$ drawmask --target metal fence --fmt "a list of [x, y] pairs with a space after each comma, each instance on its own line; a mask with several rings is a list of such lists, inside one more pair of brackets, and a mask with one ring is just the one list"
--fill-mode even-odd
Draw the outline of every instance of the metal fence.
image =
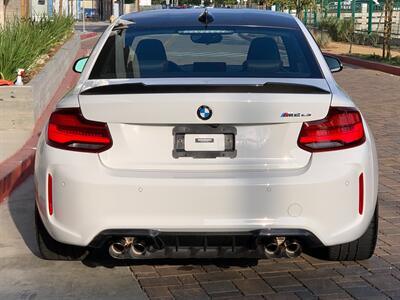
[[[312, 9], [306, 9], [304, 12], [303, 22], [307, 25], [316, 27], [321, 18], [334, 17], [354, 20], [355, 31], [369, 34], [374, 33], [379, 35], [383, 35], [384, 23], [384, 3], [382, 2], [377, 3], [372, 0], [368, 0], [368, 2], [356, 0], [355, 1], [347, 0], [342, 1], [340, 0], [336, 1], [322, 0]], [[395, 38], [400, 38], [400, 1], [396, 1], [394, 4], [394, 9], [392, 21], [392, 36]]]

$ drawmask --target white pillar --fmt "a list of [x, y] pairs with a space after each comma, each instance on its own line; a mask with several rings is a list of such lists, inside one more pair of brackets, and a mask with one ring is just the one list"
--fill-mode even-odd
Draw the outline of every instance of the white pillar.
[[361, 6], [361, 29], [363, 30], [367, 30], [368, 26], [368, 4], [366, 3], [362, 3]]
[[119, 3], [115, 2], [113, 2], [113, 15], [117, 18], [118, 18], [120, 14], [119, 9]]

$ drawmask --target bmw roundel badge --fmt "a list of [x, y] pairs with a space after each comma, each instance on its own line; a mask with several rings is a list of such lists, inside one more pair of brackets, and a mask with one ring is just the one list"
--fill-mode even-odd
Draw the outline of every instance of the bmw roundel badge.
[[206, 120], [210, 119], [212, 115], [212, 111], [211, 108], [205, 105], [203, 105], [199, 107], [197, 111], [197, 115], [200, 119], [205, 120]]

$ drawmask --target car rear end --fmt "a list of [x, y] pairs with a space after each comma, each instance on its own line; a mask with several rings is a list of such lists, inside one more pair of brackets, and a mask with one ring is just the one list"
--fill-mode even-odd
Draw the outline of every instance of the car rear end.
[[35, 169], [39, 211], [44, 224], [51, 236], [59, 242], [78, 246], [107, 247], [114, 258], [208, 257], [261, 257], [278, 255], [283, 248], [288, 256], [297, 256], [300, 249], [342, 244], [359, 238], [366, 231], [374, 212], [377, 191], [376, 160], [373, 139], [359, 111], [335, 86], [321, 54], [307, 32], [294, 20], [288, 28], [218, 24], [218, 16], [226, 19], [226, 13], [215, 11], [214, 22], [207, 27], [203, 24], [175, 26], [148, 26], [149, 15], [134, 15], [114, 24], [105, 34], [89, 60], [82, 76], [78, 92], [64, 99], [50, 118], [47, 130], [43, 132], [39, 142]]

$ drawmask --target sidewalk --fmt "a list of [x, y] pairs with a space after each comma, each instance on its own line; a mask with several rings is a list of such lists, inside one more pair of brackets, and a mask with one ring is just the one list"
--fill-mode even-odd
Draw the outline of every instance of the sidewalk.
[[31, 136], [34, 122], [33, 117], [32, 91], [29, 87], [25, 88], [19, 88], [18, 93], [14, 93], [14, 89], [11, 87], [1, 87], [0, 94], [0, 99], [1, 103], [0, 110], [0, 163], [15, 153], [15, 151], [22, 147], [29, 137]]

